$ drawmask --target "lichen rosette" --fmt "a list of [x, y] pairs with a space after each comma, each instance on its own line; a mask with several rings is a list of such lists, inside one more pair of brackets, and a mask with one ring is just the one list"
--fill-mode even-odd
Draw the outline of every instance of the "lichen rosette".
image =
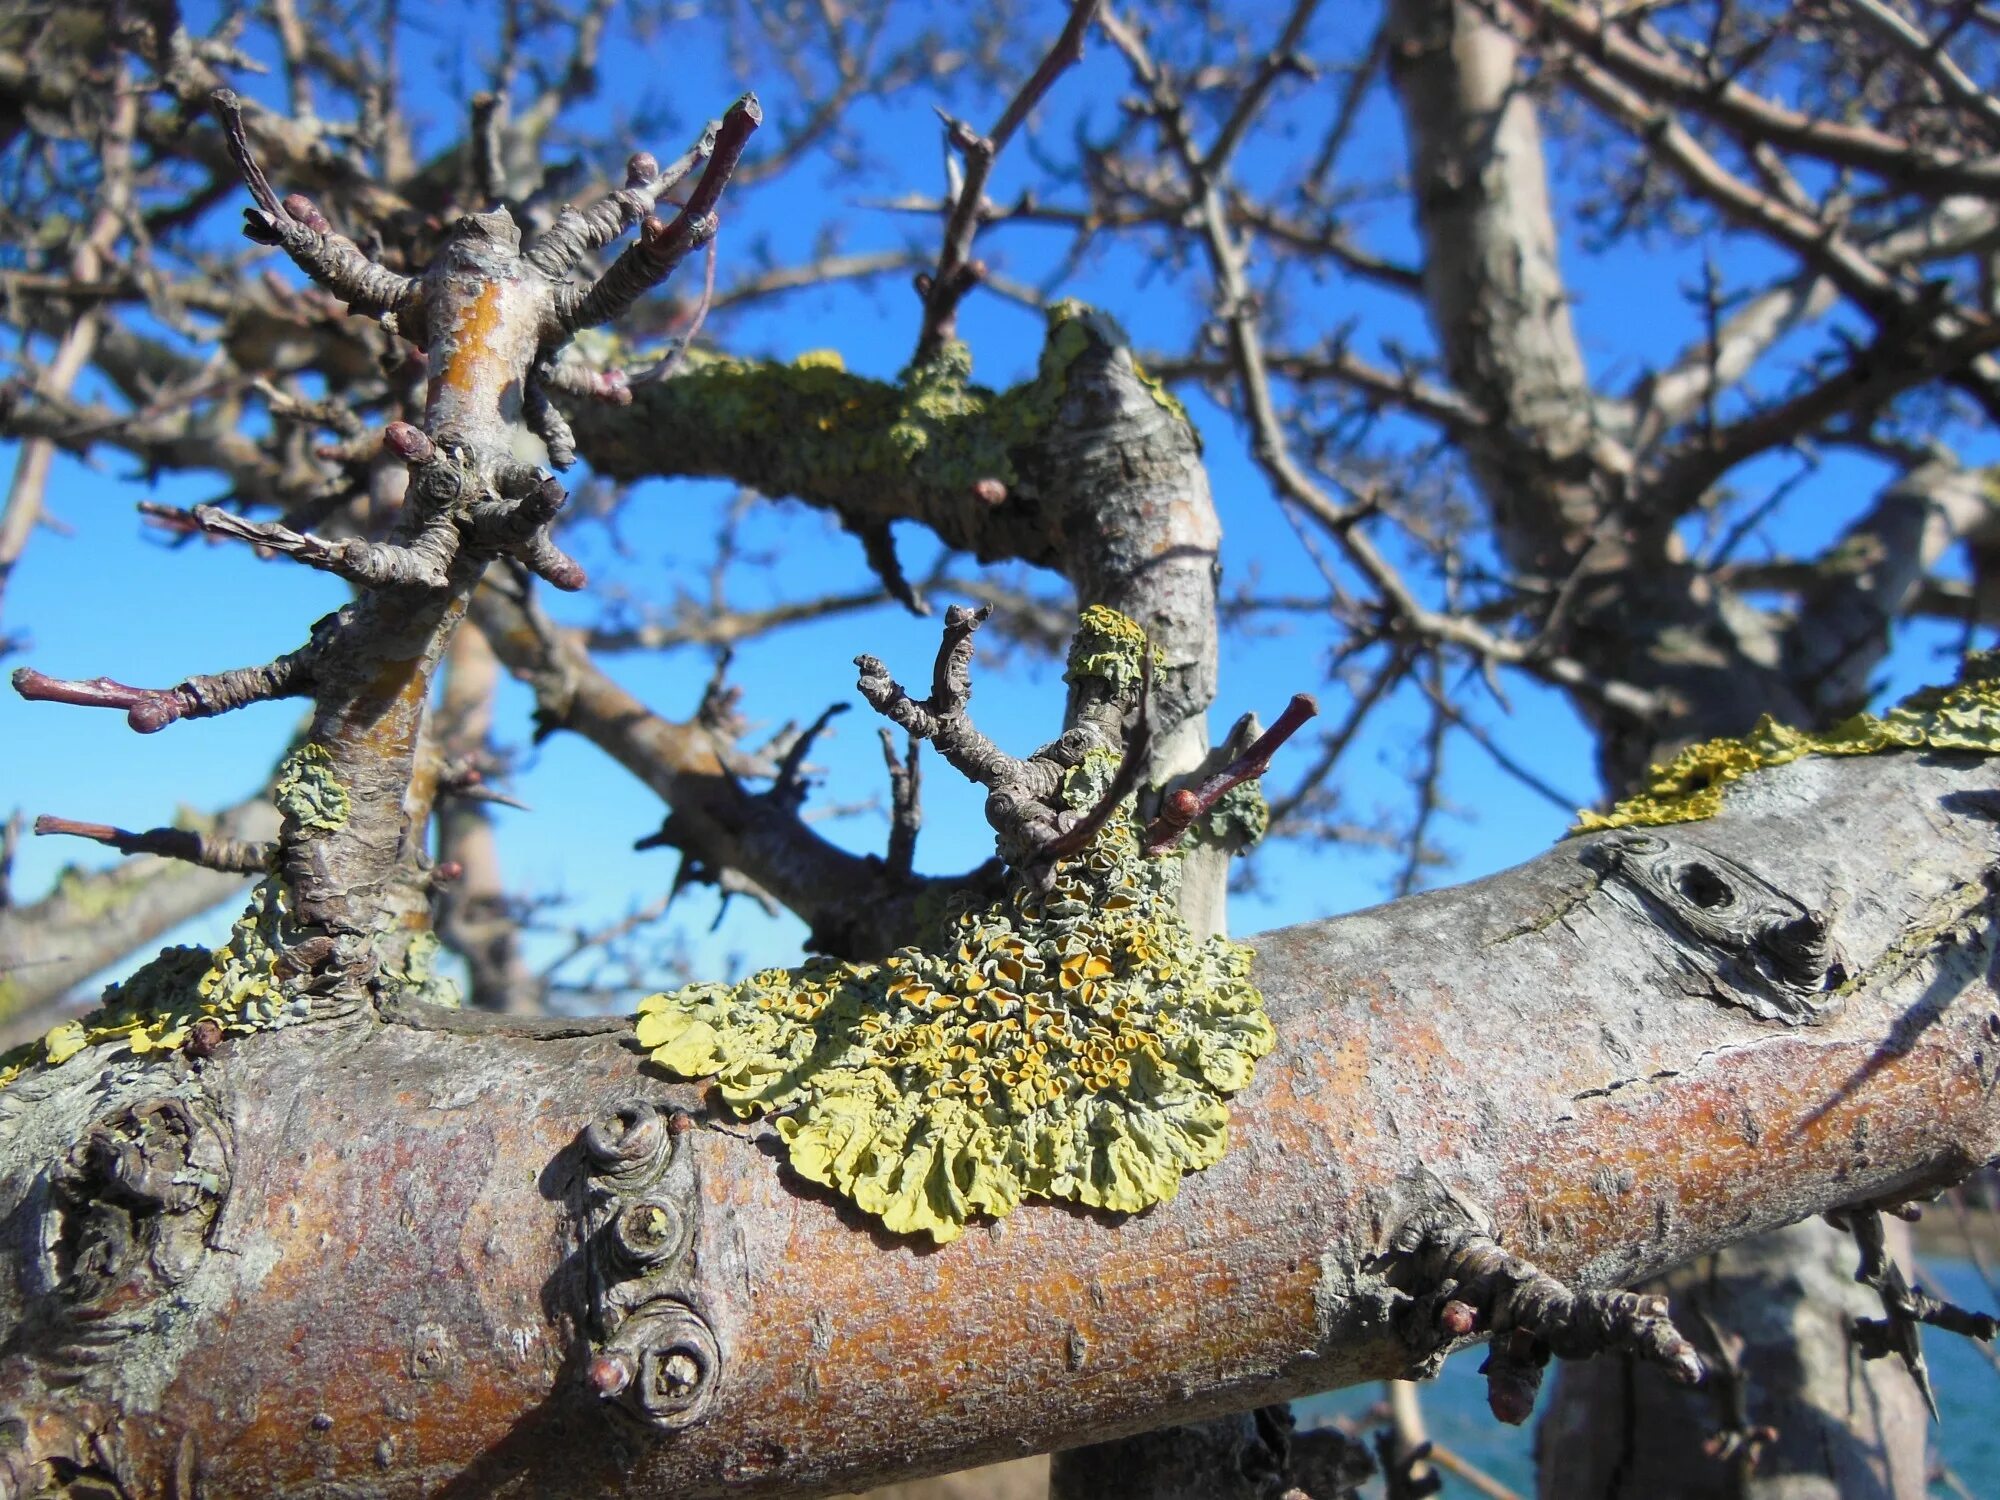
[[[815, 959], [798, 968], [764, 970], [738, 985], [702, 984], [648, 998], [638, 1014], [637, 1037], [664, 1070], [685, 1078], [713, 1077], [722, 1102], [741, 1117], [772, 1116], [798, 1174], [834, 1189], [895, 1231], [955, 1240], [975, 1217], [1001, 1217], [1030, 1196], [1131, 1213], [1174, 1197], [1183, 1175], [1219, 1161], [1228, 1143], [1228, 1095], [1244, 1088], [1275, 1035], [1249, 977], [1250, 949], [1220, 938], [1197, 938], [1174, 910], [1181, 856], [1144, 857], [1132, 817], [1114, 816], [1085, 849], [1041, 878], [1017, 872], [1001, 902], [975, 906], [959, 898], [934, 941], [898, 950], [878, 964]], [[1078, 770], [1075, 806], [1108, 775], [1101, 763]]]

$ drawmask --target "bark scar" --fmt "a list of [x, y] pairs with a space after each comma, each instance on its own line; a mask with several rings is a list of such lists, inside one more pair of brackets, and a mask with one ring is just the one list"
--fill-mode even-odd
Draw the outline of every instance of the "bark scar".
[[1605, 890], [1615, 899], [1662, 923], [1677, 941], [1674, 958], [1696, 983], [1685, 988], [1749, 1010], [1760, 1018], [1797, 1026], [1823, 1023], [1841, 1007], [1847, 964], [1833, 936], [1830, 914], [1793, 898], [1738, 862], [1689, 840], [1653, 832], [1621, 831], [1598, 838], [1579, 852], [1583, 864], [1599, 873]]

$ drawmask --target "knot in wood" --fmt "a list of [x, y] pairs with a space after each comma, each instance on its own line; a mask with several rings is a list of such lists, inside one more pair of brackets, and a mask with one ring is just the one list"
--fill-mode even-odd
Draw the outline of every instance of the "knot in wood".
[[1821, 1023], [1838, 1008], [1846, 974], [1827, 913], [1775, 887], [1745, 865], [1684, 838], [1629, 830], [1606, 834], [1582, 849], [1580, 858], [1603, 877], [1610, 895], [1630, 897], [1675, 936], [1682, 965], [1697, 979], [1700, 994], [1748, 1009], [1760, 1018], [1798, 1025]]
[[582, 1145], [594, 1173], [608, 1180], [612, 1187], [635, 1187], [656, 1177], [672, 1149], [674, 1139], [663, 1117], [652, 1103], [639, 1098], [618, 1104], [587, 1127], [582, 1136]]
[[595, 1335], [584, 1378], [595, 1393], [656, 1432], [678, 1430], [699, 1420], [711, 1404], [721, 1368], [720, 1345], [695, 1301], [693, 1269], [700, 1199], [693, 1124], [684, 1113], [665, 1114], [652, 1102], [637, 1098], [616, 1106], [585, 1129], [580, 1140], [590, 1169], [584, 1208], [588, 1325]]
[[52, 1240], [59, 1296], [68, 1307], [83, 1309], [113, 1298], [127, 1305], [157, 1297], [188, 1278], [206, 1251], [206, 1234], [229, 1189], [228, 1148], [214, 1122], [181, 1098], [165, 1097], [125, 1106], [94, 1123], [72, 1148], [51, 1187]]

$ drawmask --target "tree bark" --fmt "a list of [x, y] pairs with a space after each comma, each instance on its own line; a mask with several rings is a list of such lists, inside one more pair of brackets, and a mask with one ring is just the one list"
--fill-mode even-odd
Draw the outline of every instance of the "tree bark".
[[[705, 1110], [702, 1089], [653, 1077], [623, 1023], [527, 1023], [401, 1004], [227, 1041], [211, 1056], [134, 1060], [94, 1050], [0, 1090], [0, 1220], [23, 1251], [0, 1268], [0, 1462], [15, 1489], [114, 1480], [133, 1493], [232, 1495], [810, 1495], [1142, 1430], [1431, 1368], [1449, 1339], [1424, 1319], [1412, 1244], [1449, 1226], [1476, 1229], [1577, 1287], [1615, 1287], [1805, 1215], [1951, 1182], [2000, 1150], [2000, 1029], [1991, 814], [2000, 760], [1902, 753], [1795, 763], [1734, 787], [1724, 815], [1635, 844], [1629, 831], [1578, 839], [1490, 880], [1264, 936], [1255, 965], [1280, 1041], [1233, 1107], [1231, 1152], [1167, 1204], [1129, 1219], [1033, 1204], [940, 1250], [896, 1238], [785, 1171], [772, 1129]], [[1758, 879], [1833, 917], [1842, 962], [1792, 1024], [1754, 1013], [1786, 1002], [1753, 968], [1754, 931], [1718, 945], [1699, 938], [1685, 898]], [[653, 1373], [608, 1402], [588, 1382], [619, 1358]], [[648, 1250], [626, 1209], [685, 1230]], [[1641, 855], [1688, 878], [1650, 887], [1628, 874]], [[610, 1305], [630, 1313], [608, 1343], [593, 1318]], [[677, 1133], [653, 1109], [688, 1112]]]

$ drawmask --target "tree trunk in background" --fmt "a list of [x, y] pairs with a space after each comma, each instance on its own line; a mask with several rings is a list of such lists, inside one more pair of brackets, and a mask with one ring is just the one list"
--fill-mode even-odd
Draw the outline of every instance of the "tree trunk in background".
[[[1851, 1238], [1816, 1219], [1763, 1235], [1683, 1267], [1648, 1285], [1672, 1296], [1676, 1318], [1711, 1358], [1711, 1380], [1698, 1392], [1672, 1387], [1653, 1370], [1622, 1358], [1563, 1368], [1536, 1437], [1541, 1500], [1920, 1500], [1926, 1495], [1927, 1410], [1913, 1380], [1894, 1359], [1862, 1362], [1848, 1332], [1850, 1319], [1881, 1315], [1877, 1297], [1854, 1282], [1855, 1248]], [[1704, 1451], [1711, 1437], [1746, 1426], [1776, 1428], [1776, 1436], [1755, 1457]], [[1721, 1368], [1703, 1325], [1742, 1342], [1736, 1373]], [[1891, 1224], [1891, 1249], [1906, 1257], [1909, 1239], [1901, 1224]]]
[[[1648, 520], [1623, 502], [1631, 459], [1602, 427], [1570, 318], [1532, 95], [1519, 87], [1518, 48], [1463, 0], [1398, 0], [1392, 8], [1391, 66], [1407, 130], [1430, 317], [1451, 379], [1490, 419], [1464, 446], [1509, 562], [1525, 576], [1579, 575], [1566, 647], [1598, 673], [1653, 693], [1664, 711], [1641, 723], [1578, 695], [1577, 707], [1600, 732], [1599, 763], [1609, 788], [1628, 786], [1651, 762], [1689, 742], [1747, 731], [1762, 712], [1796, 724], [1821, 717], [1815, 689], [1831, 675], [1808, 651], [1786, 660], [1781, 622], [1719, 596], [1688, 567], [1666, 509]], [[1751, 1421], [1784, 1427], [1786, 1435], [1742, 1494], [1772, 1500], [1822, 1492], [1794, 1488], [1790, 1472], [1855, 1478], [1855, 1493], [1921, 1494], [1927, 1435], [1920, 1397], [1899, 1365], [1853, 1359], [1842, 1319], [1873, 1302], [1853, 1286], [1854, 1247], [1831, 1229], [1809, 1224], [1733, 1250], [1719, 1278], [1692, 1267], [1663, 1281], [1684, 1319], [1698, 1283], [1701, 1315], [1749, 1344], [1743, 1356]], [[1723, 1423], [1714, 1396], [1601, 1361], [1563, 1375], [1545, 1416], [1543, 1495], [1713, 1496], [1722, 1466], [1703, 1456], [1703, 1440]], [[1850, 650], [1845, 678], [1879, 658], [1888, 642], [1884, 631]], [[1839, 613], [1862, 619], [1861, 601], [1849, 598]], [[1925, 553], [1914, 533], [1897, 558]]]

